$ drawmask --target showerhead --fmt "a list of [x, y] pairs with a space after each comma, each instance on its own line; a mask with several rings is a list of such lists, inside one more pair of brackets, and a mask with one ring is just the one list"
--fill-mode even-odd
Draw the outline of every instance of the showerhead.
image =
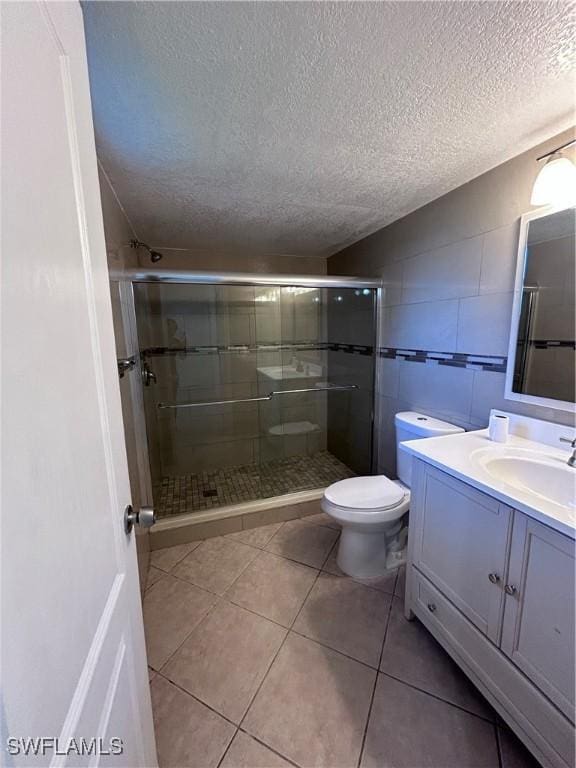
[[148, 252], [150, 256], [152, 263], [156, 263], [163, 258], [163, 254], [157, 251], [153, 250], [145, 243], [136, 239], [130, 240], [130, 246], [136, 249], [140, 247], [145, 248]]

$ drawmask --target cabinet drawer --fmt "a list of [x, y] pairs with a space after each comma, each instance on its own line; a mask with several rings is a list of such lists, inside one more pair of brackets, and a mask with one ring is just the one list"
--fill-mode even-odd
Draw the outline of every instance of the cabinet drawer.
[[574, 765], [574, 731], [571, 723], [508, 659], [503, 653], [490, 642], [416, 569], [412, 567], [410, 576], [412, 597], [411, 608], [422, 622], [487, 697], [522, 740], [531, 745], [534, 752], [544, 764], [562, 768]]
[[432, 467], [419, 463], [417, 470], [417, 486], [413, 496], [414, 502], [412, 519], [414, 531], [413, 562], [469, 620], [495, 643], [499, 645], [504, 599], [503, 589], [511, 529], [512, 511], [509, 507]]

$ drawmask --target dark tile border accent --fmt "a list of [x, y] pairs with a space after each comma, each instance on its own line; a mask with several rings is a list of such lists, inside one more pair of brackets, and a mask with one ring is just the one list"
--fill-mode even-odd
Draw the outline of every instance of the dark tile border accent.
[[543, 349], [566, 348], [576, 350], [576, 341], [570, 340], [546, 340], [534, 339], [529, 342], [531, 346], [535, 347], [537, 349]]
[[329, 345], [330, 351], [338, 352], [342, 352], [352, 354], [358, 354], [366, 356], [370, 356], [374, 354], [374, 350], [372, 346], [364, 345], [342, 344], [334, 343]]
[[200, 355], [245, 354], [263, 352], [296, 351], [328, 351], [343, 352], [349, 354], [374, 355], [374, 346], [304, 341], [291, 343], [265, 343], [253, 345], [196, 346], [168, 347], [152, 347], [142, 350], [141, 355], [142, 359], [159, 356]]
[[506, 372], [507, 356], [497, 356], [444, 352], [401, 348], [381, 347], [378, 351], [378, 356], [382, 358], [403, 360], [407, 362], [413, 362], [433, 364], [475, 370], [482, 370], [496, 372]]

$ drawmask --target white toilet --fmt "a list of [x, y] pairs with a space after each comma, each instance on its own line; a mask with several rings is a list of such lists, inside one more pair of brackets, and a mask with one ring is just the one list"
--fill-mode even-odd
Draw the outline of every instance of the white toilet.
[[322, 510], [341, 524], [342, 529], [337, 558], [338, 565], [343, 572], [355, 578], [370, 578], [384, 575], [386, 571], [405, 562], [407, 527], [403, 519], [409, 508], [411, 475], [411, 457], [398, 447], [403, 441], [454, 434], [465, 430], [446, 422], [413, 412], [399, 412], [395, 417], [396, 452], [398, 480], [391, 480], [384, 475], [356, 477], [336, 482], [325, 490], [321, 504]]

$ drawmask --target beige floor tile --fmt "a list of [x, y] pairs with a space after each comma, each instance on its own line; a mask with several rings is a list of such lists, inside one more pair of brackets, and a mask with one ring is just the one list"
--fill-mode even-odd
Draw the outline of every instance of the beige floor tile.
[[299, 520], [287, 521], [266, 546], [267, 550], [279, 555], [319, 569], [325, 561], [338, 535], [337, 531], [322, 526], [312, 525]]
[[148, 659], [149, 665], [158, 670], [181, 644], [192, 630], [205, 616], [217, 599], [214, 595], [187, 583], [166, 575], [145, 593], [143, 603], [144, 621]]
[[349, 768], [357, 764], [368, 713], [376, 672], [361, 664], [291, 632], [276, 658], [244, 721], [243, 727], [261, 741], [300, 766], [324, 766], [331, 768]]
[[155, 583], [165, 576], [165, 572], [151, 565], [150, 565], [148, 569], [147, 576], [146, 585], [145, 589], [147, 590], [151, 588]]
[[262, 549], [278, 531], [282, 527], [283, 523], [273, 523], [275, 524], [266, 525], [255, 528], [244, 530], [227, 535], [227, 538], [258, 548]]
[[392, 609], [380, 667], [382, 671], [483, 717], [493, 718], [493, 710], [451, 658], [418, 620], [407, 621], [404, 617], [401, 605], [396, 599]]
[[494, 725], [449, 704], [436, 700], [424, 693], [383, 675], [379, 676], [361, 762], [362, 768], [464, 768], [499, 768]]
[[341, 525], [334, 519], [324, 512], [321, 512], [316, 514], [304, 516], [300, 518], [302, 522], [309, 523], [326, 527], [339, 531], [341, 530]]
[[239, 723], [286, 635], [286, 631], [276, 624], [225, 601], [221, 601], [205, 620], [194, 631], [162, 671], [164, 675], [234, 722]]
[[275, 753], [249, 736], [248, 734], [238, 731], [231, 744], [219, 768], [291, 768], [291, 764]]
[[322, 574], [315, 583], [294, 625], [294, 630], [365, 663], [377, 668], [387, 623], [392, 597], [374, 589], [370, 589], [351, 580], [337, 577], [327, 574]]
[[235, 727], [217, 714], [170, 683], [158, 674], [151, 684], [151, 691], [159, 768], [216, 768], [235, 732]]
[[[397, 580], [397, 570], [393, 570], [380, 577], [365, 579], [353, 579], [359, 583], [374, 588], [391, 595], [394, 594], [395, 585]], [[339, 541], [337, 541], [324, 565], [322, 570], [340, 577], [351, 578], [342, 572], [336, 561]]]
[[176, 565], [173, 571], [175, 575], [203, 588], [220, 595], [224, 593], [227, 589], [258, 554], [256, 549], [223, 537], [205, 540], [192, 552]]
[[267, 552], [261, 552], [226, 592], [224, 597], [235, 603], [287, 627], [291, 626], [318, 574], [317, 570], [288, 560]]
[[540, 764], [512, 732], [506, 727], [498, 727], [498, 736], [500, 747], [502, 768], [540, 768]]
[[201, 541], [196, 541], [153, 551], [150, 554], [150, 562], [152, 566], [167, 572], [171, 571], [173, 567], [198, 546], [200, 545]]

